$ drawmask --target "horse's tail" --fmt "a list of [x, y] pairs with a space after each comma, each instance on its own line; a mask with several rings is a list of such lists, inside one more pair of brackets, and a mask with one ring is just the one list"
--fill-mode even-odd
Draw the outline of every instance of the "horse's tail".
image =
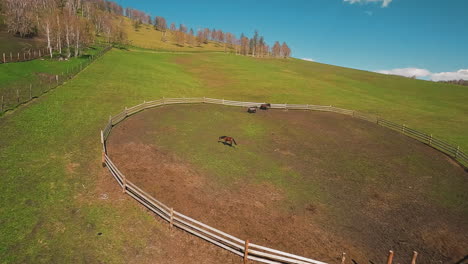
[[233, 143], [236, 145], [237, 145], [237, 144], [234, 138], [232, 138]]

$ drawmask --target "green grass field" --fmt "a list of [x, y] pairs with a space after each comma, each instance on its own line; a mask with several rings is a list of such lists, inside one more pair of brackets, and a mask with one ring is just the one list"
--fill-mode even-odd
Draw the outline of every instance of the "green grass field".
[[[331, 105], [379, 115], [385, 118], [436, 135], [468, 150], [468, 108], [466, 87], [422, 81], [355, 70], [293, 59], [284, 60], [262, 59], [223, 54], [174, 54], [113, 50], [90, 66], [69, 82], [32, 103], [0, 118], [0, 186], [4, 186], [0, 206], [0, 263], [70, 263], [75, 262], [98, 263], [127, 263], [137, 255], [141, 258], [163, 256], [163, 252], [147, 249], [148, 243], [162, 243], [168, 234], [164, 229], [156, 239], [153, 231], [163, 229], [161, 225], [135, 205], [134, 201], [116, 195], [107, 200], [99, 199], [103, 191], [103, 180], [111, 177], [100, 165], [99, 133], [110, 115], [120, 112], [124, 107], [138, 104], [144, 101], [164, 97], [196, 97], [203, 96], [248, 101], [263, 101], [279, 103], [302, 103]], [[10, 76], [0, 67], [1, 81]], [[24, 74], [20, 67], [17, 74]]]

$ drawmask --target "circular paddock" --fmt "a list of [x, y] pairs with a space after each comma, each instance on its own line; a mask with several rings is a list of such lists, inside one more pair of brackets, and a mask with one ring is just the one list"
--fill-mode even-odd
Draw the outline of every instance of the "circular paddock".
[[[468, 246], [468, 195], [468, 173], [447, 156], [428, 146], [399, 133], [366, 121], [339, 114], [327, 112], [270, 110], [249, 114], [243, 108], [204, 104], [200, 105], [169, 105], [141, 112], [128, 118], [114, 127], [107, 141], [108, 156], [130, 181], [175, 210], [237, 237], [272, 248], [336, 264], [342, 252], [346, 252], [348, 260], [354, 259], [358, 263], [383, 263], [390, 248], [395, 251], [395, 263], [409, 262], [414, 249], [419, 252], [418, 263], [442, 263], [455, 262], [465, 257]], [[218, 136], [233, 136], [239, 145], [231, 147], [218, 142]]]

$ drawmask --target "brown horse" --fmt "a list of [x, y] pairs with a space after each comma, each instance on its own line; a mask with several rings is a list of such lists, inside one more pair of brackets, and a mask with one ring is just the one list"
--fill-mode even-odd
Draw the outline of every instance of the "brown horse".
[[261, 110], [269, 110], [267, 109], [271, 108], [271, 104], [269, 103], [265, 103], [267, 104], [261, 104], [260, 107]]
[[[224, 142], [222, 143], [226, 144], [230, 146], [234, 146], [232, 144], [234, 143], [236, 146], [237, 144], [234, 138], [227, 136], [221, 136], [218, 138], [218, 142]], [[223, 140], [225, 141], [222, 141]]]

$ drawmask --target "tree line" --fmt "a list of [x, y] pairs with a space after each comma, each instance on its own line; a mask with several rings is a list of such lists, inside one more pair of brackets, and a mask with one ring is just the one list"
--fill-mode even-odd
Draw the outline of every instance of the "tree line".
[[153, 17], [147, 13], [131, 8], [124, 8], [113, 1], [103, 0], [0, 0], [0, 11], [2, 12], [7, 29], [11, 33], [23, 37], [44, 36], [47, 41], [47, 48], [52, 57], [54, 51], [67, 57], [79, 56], [82, 50], [95, 41], [97, 37], [109, 43], [126, 43], [127, 37], [123, 28], [122, 16], [129, 17], [137, 30], [143, 24], [152, 25], [154, 29], [162, 32], [161, 41], [172, 41], [179, 46], [199, 46], [213, 42], [223, 46], [225, 51], [229, 50], [241, 55], [247, 55], [257, 57], [290, 57], [292, 51], [287, 44], [276, 41], [273, 46], [268, 45], [263, 36], [259, 35], [257, 30], [251, 38], [243, 34], [239, 38], [234, 34], [218, 29], [205, 28], [196, 30], [185, 25], [172, 23], [169, 25], [165, 18], [160, 16]]
[[33, 37], [39, 35], [44, 36], [47, 42], [48, 52], [52, 58], [54, 51], [67, 57], [75, 56], [79, 56], [82, 50], [95, 42], [96, 35], [100, 37], [105, 41], [111, 43], [120, 43], [126, 40], [126, 36], [120, 23], [116, 22], [116, 16], [123, 14], [123, 10], [121, 6], [111, 1], [99, 0], [0, 0], [1, 9], [8, 32], [23, 37]]
[[177, 45], [182, 46], [186, 45], [193, 46], [198, 46], [209, 43], [209, 41], [216, 42], [224, 46], [224, 50], [227, 51], [227, 49], [234, 50], [236, 54], [244, 55], [248, 55], [256, 57], [264, 57], [268, 56], [277, 57], [282, 57], [286, 58], [291, 56], [291, 50], [285, 41], [281, 45], [277, 40], [272, 48], [266, 42], [263, 36], [259, 35], [258, 31], [254, 31], [254, 36], [250, 39], [242, 33], [240, 38], [229, 32], [224, 32], [219, 29], [212, 29], [206, 28], [197, 30], [196, 34], [192, 27], [189, 31], [186, 25], [181, 24], [177, 27], [175, 23], [173, 23], [168, 27], [167, 22], [164, 17], [156, 16], [153, 24], [155, 29], [162, 32], [162, 41], [168, 41], [167, 33], [168, 29], [173, 35], [173, 40]]
[[154, 25], [154, 29], [162, 32], [161, 40], [165, 42], [169, 40], [167, 32], [171, 33], [173, 41], [179, 46], [183, 46], [187, 45], [192, 47], [210, 43], [208, 41], [216, 42], [224, 46], [224, 50], [234, 50], [236, 54], [244, 55], [248, 55], [256, 57], [282, 57], [286, 58], [291, 56], [291, 50], [285, 41], [281, 44], [277, 40], [272, 47], [267, 44], [263, 36], [258, 35], [260, 34], [256, 30], [253, 37], [249, 38], [242, 33], [239, 39], [234, 34], [217, 29], [202, 28], [196, 31], [192, 28], [188, 29], [187, 25], [181, 24], [177, 26], [174, 22], [169, 25], [165, 18], [161, 16], [156, 16], [151, 20], [151, 16], [143, 12], [126, 7], [124, 15], [133, 20], [136, 31], [141, 24]]

